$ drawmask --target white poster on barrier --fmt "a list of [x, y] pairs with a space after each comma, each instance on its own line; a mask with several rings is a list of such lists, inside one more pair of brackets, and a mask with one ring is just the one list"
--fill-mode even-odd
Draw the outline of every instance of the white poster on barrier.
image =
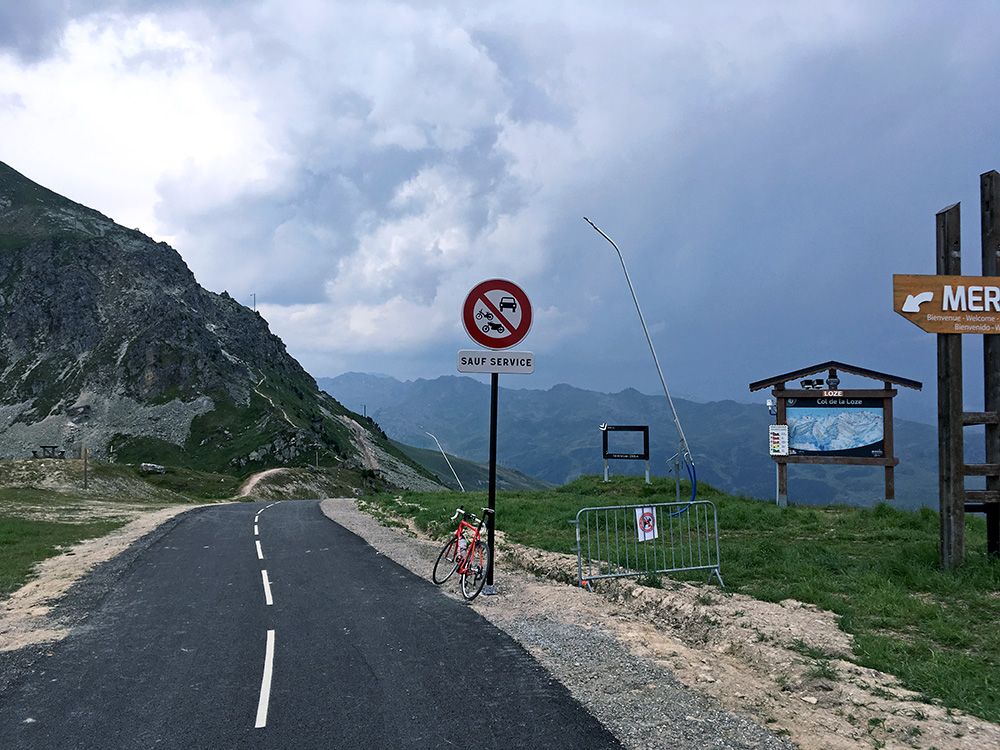
[[637, 507], [635, 510], [636, 517], [637, 537], [640, 542], [652, 540], [658, 538], [658, 532], [656, 524], [656, 515], [654, 507]]

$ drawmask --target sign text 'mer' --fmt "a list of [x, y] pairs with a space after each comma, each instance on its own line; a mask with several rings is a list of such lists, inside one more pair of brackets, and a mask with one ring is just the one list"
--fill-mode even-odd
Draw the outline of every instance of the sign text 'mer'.
[[965, 311], [978, 312], [995, 311], [1000, 312], [1000, 287], [996, 286], [962, 285], [953, 286], [945, 284], [942, 302], [944, 311]]

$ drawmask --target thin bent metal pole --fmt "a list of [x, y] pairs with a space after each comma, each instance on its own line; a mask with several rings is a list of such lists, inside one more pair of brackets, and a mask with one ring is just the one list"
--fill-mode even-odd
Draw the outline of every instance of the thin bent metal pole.
[[448, 465], [451, 470], [463, 493], [466, 491], [456, 472], [437, 438], [430, 431], [425, 433], [433, 438]]
[[646, 325], [622, 254], [616, 243], [588, 218], [584, 217], [587, 222], [603, 237], [612, 245], [618, 254], [641, 324], [655, 364], [658, 375], [672, 413], [674, 424], [682, 444], [685, 455], [684, 457], [693, 467], [694, 463], [693, 456], [681, 426], [677, 413], [670, 395]]

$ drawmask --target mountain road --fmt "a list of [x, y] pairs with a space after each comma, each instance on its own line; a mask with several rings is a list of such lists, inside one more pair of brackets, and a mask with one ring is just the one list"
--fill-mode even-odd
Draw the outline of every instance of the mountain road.
[[32, 748], [438, 748], [470, 744], [478, 748], [617, 748], [620, 743], [517, 643], [472, 610], [377, 552], [361, 539], [323, 516], [316, 501], [237, 503], [191, 509], [134, 557], [83, 623], [0, 689], [0, 747]]

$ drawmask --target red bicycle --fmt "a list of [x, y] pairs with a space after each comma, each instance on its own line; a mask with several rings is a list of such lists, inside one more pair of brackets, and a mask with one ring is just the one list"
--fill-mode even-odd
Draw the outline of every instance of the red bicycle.
[[443, 584], [457, 571], [460, 576], [463, 597], [467, 600], [472, 600], [480, 593], [485, 583], [491, 562], [489, 546], [480, 537], [487, 515], [496, 512], [484, 507], [482, 520], [460, 506], [450, 520], [461, 519], [457, 530], [449, 539], [439, 554], [432, 573], [432, 579], [435, 584]]

